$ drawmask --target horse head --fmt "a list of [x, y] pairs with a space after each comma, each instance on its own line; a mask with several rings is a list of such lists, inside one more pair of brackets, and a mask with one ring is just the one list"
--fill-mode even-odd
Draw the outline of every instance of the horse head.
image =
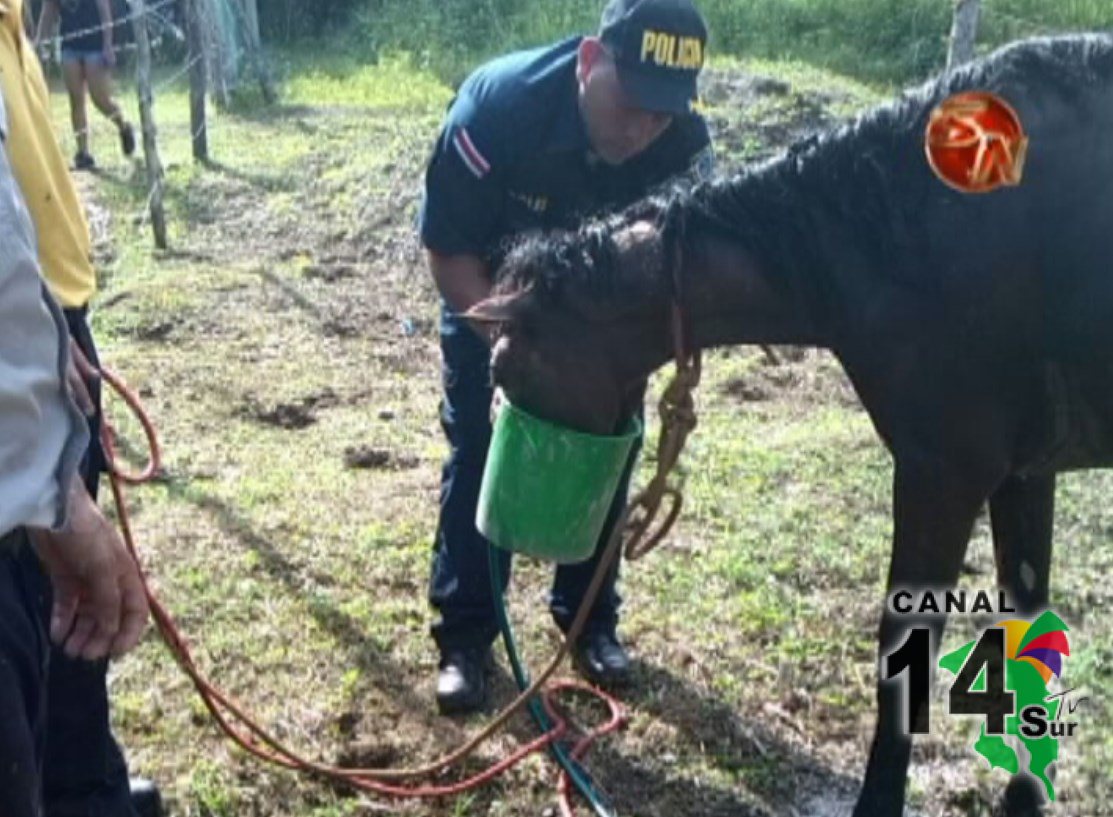
[[641, 403], [648, 372], [655, 367], [640, 360], [647, 352], [664, 348], [665, 328], [660, 312], [652, 305], [664, 287], [660, 231], [651, 221], [627, 215], [592, 223], [576, 232], [532, 235], [517, 242], [500, 267], [492, 294], [466, 313], [466, 317], [497, 332], [491, 363], [493, 381], [515, 405], [541, 418], [589, 433], [611, 434], [622, 428]]

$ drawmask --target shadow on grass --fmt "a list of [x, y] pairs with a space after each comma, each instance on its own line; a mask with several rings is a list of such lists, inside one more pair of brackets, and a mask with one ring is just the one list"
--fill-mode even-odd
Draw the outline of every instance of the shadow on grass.
[[[584, 761], [599, 786], [608, 793], [619, 814], [670, 817], [768, 817], [797, 814], [809, 797], [852, 802], [859, 781], [830, 769], [801, 747], [779, 738], [760, 720], [746, 719], [714, 695], [667, 668], [635, 660], [634, 682], [620, 696], [635, 715], [670, 725], [671, 742], [661, 745], [642, 735], [628, 739], [621, 731], [598, 740]], [[351, 663], [363, 674], [351, 700], [366, 700], [373, 694], [390, 696], [391, 703], [431, 735], [477, 730], [480, 722], [516, 697], [516, 686], [500, 664], [491, 678], [491, 705], [481, 718], [440, 718], [430, 700], [413, 685], [414, 668], [401, 665], [368, 633], [367, 626], [327, 601], [304, 598], [306, 587], [334, 586], [332, 577], [291, 560], [238, 509], [183, 478], [171, 477], [163, 481], [171, 499], [190, 504], [208, 516], [233, 544], [256, 553], [262, 568], [296, 598], [303, 599], [305, 611], [345, 649], [337, 660]], [[409, 748], [378, 732], [381, 723], [364, 722], [375, 730], [373, 745], [363, 748], [346, 744], [339, 759], [346, 765], [381, 767], [413, 764]], [[472, 809], [514, 796], [514, 791], [498, 780], [468, 796]], [[507, 730], [520, 745], [536, 737], [537, 729], [524, 713], [513, 718]], [[588, 725], [599, 722], [596, 705], [575, 702], [573, 722]], [[456, 766], [451, 779], [459, 779], [483, 769], [485, 762], [474, 756]], [[353, 794], [345, 785], [327, 784], [339, 794]], [[712, 775], [692, 770], [693, 764], [712, 768]], [[139, 456], [123, 444], [129, 462]], [[359, 717], [359, 713], [337, 712], [338, 718]]]
[[[171, 217], [180, 218], [186, 222], [215, 223], [224, 215], [222, 196], [213, 196], [211, 191], [201, 191], [205, 195], [199, 196], [192, 180], [184, 185], [165, 183], [163, 187], [164, 202]], [[212, 159], [199, 164], [209, 173], [244, 185], [261, 194], [292, 193], [299, 189], [298, 179], [291, 174], [275, 175], [245, 171]], [[107, 184], [128, 198], [129, 207], [134, 217], [150, 217], [146, 212], [151, 191], [145, 166], [140, 166], [128, 177], [104, 170], [98, 170], [93, 173], [100, 182]]]
[[200, 163], [207, 170], [225, 177], [239, 181], [261, 191], [271, 193], [281, 192], [292, 193], [300, 188], [297, 178], [290, 174], [276, 175], [272, 176], [264, 174], [245, 171], [220, 161], [211, 158]]
[[[335, 585], [333, 578], [291, 560], [276, 548], [272, 539], [257, 532], [249, 519], [233, 506], [184, 479], [170, 477], [163, 481], [170, 498], [190, 504], [209, 516], [229, 541], [258, 556], [260, 565], [270, 576], [289, 590], [292, 596], [302, 601], [304, 608], [320, 627], [346, 648], [347, 658], [336, 657], [338, 662], [348, 661], [358, 668], [367, 685], [375, 687], [395, 700], [398, 707], [413, 713], [427, 713], [431, 726], [437, 722], [432, 712], [431, 701], [418, 695], [407, 673], [368, 633], [366, 626], [335, 606], [317, 599], [304, 598], [306, 587], [327, 587]], [[129, 459], [134, 453], [127, 451]]]
[[[860, 782], [830, 769], [805, 751], [776, 737], [762, 722], [747, 720], [717, 698], [665, 668], [635, 661], [635, 681], [619, 698], [638, 715], [651, 717], [674, 727], [676, 739], [672, 744], [651, 746], [652, 751], [642, 751], [648, 744], [643, 738], [635, 747], [620, 732], [600, 738], [584, 759], [597, 784], [609, 794], [619, 814], [683, 817], [767, 817], [797, 814], [807, 797], [821, 796], [852, 803]], [[683, 758], [697, 758], [736, 782], [730, 787], [682, 770]], [[496, 706], [505, 706], [518, 692], [513, 680], [500, 666], [491, 682]], [[575, 707], [573, 722], [589, 726], [600, 721], [596, 704]], [[536, 737], [536, 728], [522, 717], [513, 720], [510, 731], [522, 743]]]
[[264, 103], [261, 98], [252, 96], [241, 102], [237, 102], [221, 111], [222, 115], [232, 118], [258, 124], [270, 124], [282, 121], [292, 120], [295, 127], [305, 133], [313, 133], [317, 130], [303, 119], [306, 117], [316, 116], [321, 113], [320, 109], [312, 105], [280, 102], [269, 104]]
[[295, 286], [279, 277], [266, 268], [255, 270], [259, 276], [268, 284], [278, 289], [298, 307], [308, 315], [317, 321], [324, 322], [327, 317], [319, 306], [300, 292]]

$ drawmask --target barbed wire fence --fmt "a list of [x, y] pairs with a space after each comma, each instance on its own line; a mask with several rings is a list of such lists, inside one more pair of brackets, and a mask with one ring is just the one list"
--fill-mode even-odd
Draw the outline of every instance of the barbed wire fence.
[[[159, 129], [156, 123], [155, 106], [160, 96], [190, 75], [190, 121], [187, 132], [195, 162], [210, 162], [206, 104], [210, 88], [216, 89], [214, 101], [221, 108], [228, 108], [230, 94], [239, 81], [241, 64], [247, 66], [259, 81], [264, 101], [272, 104], [278, 97], [262, 51], [254, 0], [157, 0], [149, 4], [144, 0], [126, 0], [126, 12], [101, 25], [42, 39], [38, 44], [41, 56], [58, 62], [66, 43], [108, 29], [132, 31], [134, 42], [112, 43], [115, 55], [133, 57], [147, 185], [143, 207], [129, 218], [141, 228], [150, 222], [156, 247], [167, 250], [168, 242], [164, 202], [165, 174], [159, 151]], [[153, 55], [156, 49], [163, 54], [185, 49], [184, 55], [170, 72], [153, 81]], [[90, 116], [84, 131], [71, 131], [70, 140], [91, 135], [96, 119]]]
[[[57, 48], [64, 47], [65, 43], [80, 39], [88, 35], [102, 32], [108, 29], [118, 29], [132, 23], [141, 16], [145, 15], [157, 19], [159, 23], [169, 29], [175, 28], [170, 20], [165, 15], [159, 14], [160, 10], [179, 2], [179, 0], [160, 0], [147, 8], [141, 13], [133, 11], [123, 17], [115, 17], [108, 23], [90, 27], [63, 35], [59, 34], [44, 39], [39, 42], [40, 48], [48, 49], [53, 53]], [[114, 50], [118, 52], [136, 49], [135, 43], [114, 46]]]

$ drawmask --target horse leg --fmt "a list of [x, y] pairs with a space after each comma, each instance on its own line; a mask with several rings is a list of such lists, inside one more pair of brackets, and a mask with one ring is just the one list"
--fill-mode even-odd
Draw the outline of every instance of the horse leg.
[[999, 585], [1006, 590], [1018, 613], [1025, 616], [1033, 616], [1043, 611], [1048, 603], [1055, 486], [1055, 475], [1023, 478], [1010, 475], [990, 497], [990, 512]]
[[[999, 586], [1007, 592], [1019, 615], [1029, 619], [1043, 611], [1049, 601], [1049, 577], [1051, 557], [1055, 483], [1054, 475], [1025, 478], [1010, 476], [990, 497], [990, 511]], [[1038, 817], [1044, 814], [1045, 793], [1042, 784], [1030, 775], [1014, 776], [1006, 788], [1003, 806], [1006, 817]]]
[[[976, 479], [938, 464], [902, 463], [898, 456], [894, 482], [894, 544], [888, 584], [889, 594], [898, 589], [944, 591], [955, 586], [975, 518], [992, 489], [993, 481]], [[911, 736], [907, 733], [900, 679], [883, 681], [884, 658], [901, 646], [908, 632], [915, 627], [926, 627], [930, 630], [931, 658], [929, 666], [933, 666], [945, 621], [945, 615], [896, 614], [886, 602], [880, 629], [880, 653], [878, 689], [878, 718], [861, 793], [853, 817], [900, 817], [903, 811], [906, 780], [911, 751]], [[913, 721], [921, 713], [912, 711]]]

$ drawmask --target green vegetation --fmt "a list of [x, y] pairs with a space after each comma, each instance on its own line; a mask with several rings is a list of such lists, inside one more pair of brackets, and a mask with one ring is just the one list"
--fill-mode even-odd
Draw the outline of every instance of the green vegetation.
[[[952, 6], [950, 0], [700, 0], [699, 5], [710, 23], [713, 53], [779, 59], [800, 59], [873, 83], [903, 83], [918, 80], [943, 67]], [[274, 38], [289, 42], [314, 29], [324, 33], [330, 43], [341, 44], [366, 57], [406, 50], [450, 84], [461, 79], [478, 59], [510, 48], [543, 43], [572, 33], [592, 31], [597, 26], [602, 0], [333, 0], [309, 6], [288, 0], [275, 3], [263, 23]], [[980, 44], [987, 49], [1017, 37], [1074, 30], [1113, 28], [1113, 5], [1103, 0], [984, 0]]]

